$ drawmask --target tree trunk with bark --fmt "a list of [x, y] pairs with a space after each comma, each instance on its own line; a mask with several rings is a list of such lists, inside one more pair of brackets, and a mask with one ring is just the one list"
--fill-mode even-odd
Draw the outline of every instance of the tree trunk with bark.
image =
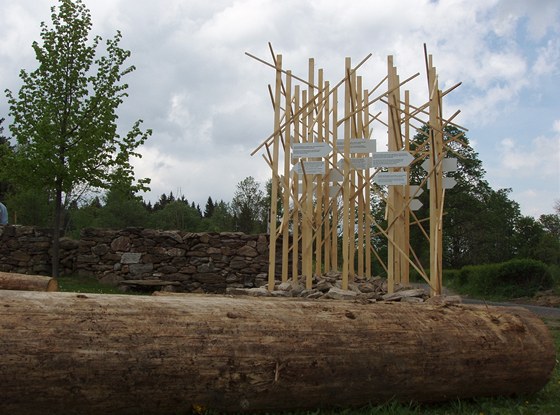
[[547, 383], [555, 364], [555, 352], [552, 337], [541, 320], [525, 309], [478, 306], [392, 303], [362, 304], [340, 301], [238, 298], [206, 295], [146, 297], [138, 296], [0, 291], [0, 413], [13, 414], [158, 414], [185, 413], [194, 408], [228, 412], [278, 411], [336, 407], [354, 407], [396, 398], [403, 401], [438, 401], [470, 397], [535, 393]]
[[31, 275], [15, 273], [0, 272], [0, 290], [14, 290], [37, 291], [46, 291], [50, 292], [54, 291], [58, 291], [58, 285], [57, 280], [51, 277], [36, 275]]

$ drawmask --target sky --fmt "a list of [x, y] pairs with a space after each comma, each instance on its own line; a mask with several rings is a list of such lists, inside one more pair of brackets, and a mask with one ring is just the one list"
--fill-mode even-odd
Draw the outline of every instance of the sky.
[[[349, 56], [355, 64], [372, 52], [372, 56], [360, 71], [365, 83], [373, 87], [386, 76], [387, 56], [392, 54], [402, 80], [418, 72], [422, 74], [408, 85], [414, 104], [424, 103], [427, 96], [423, 44], [433, 57], [442, 90], [462, 81], [461, 86], [444, 98], [445, 114], [462, 111], [454, 121], [468, 130], [466, 134], [483, 164], [487, 180], [493, 189], [511, 188], [510, 198], [520, 204], [521, 214], [535, 216], [554, 213], [554, 203], [560, 200], [560, 2], [556, 0], [355, 0], [349, 3], [338, 0], [161, 0], [85, 0], [93, 19], [92, 33], [109, 40], [119, 30], [124, 34], [120, 46], [132, 52], [128, 63], [137, 68], [124, 79], [129, 84], [129, 96], [119, 109], [119, 132], [124, 135], [138, 118], [144, 120], [143, 127], [153, 129], [153, 135], [140, 150], [143, 158], [133, 161], [137, 178], [151, 177], [151, 191], [141, 195], [153, 203], [164, 193], [182, 196], [204, 207], [207, 199], [231, 201], [238, 182], [251, 175], [263, 184], [272, 173], [260, 154], [249, 155], [273, 130], [273, 111], [267, 85], [274, 83], [274, 70], [244, 54], [248, 52], [271, 63], [270, 42], [276, 54], [282, 54], [284, 68], [305, 79], [308, 59], [314, 57], [317, 68], [323, 68], [332, 85], [344, 77], [344, 59]], [[40, 21], [50, 22], [50, 8], [59, 2], [48, 0], [0, 0], [0, 90], [18, 91], [21, 85], [19, 70], [33, 71], [37, 65], [31, 43], [40, 40]], [[373, 132], [380, 151], [386, 150], [386, 132], [379, 128]], [[0, 97], [0, 116], [10, 120], [4, 93]]]

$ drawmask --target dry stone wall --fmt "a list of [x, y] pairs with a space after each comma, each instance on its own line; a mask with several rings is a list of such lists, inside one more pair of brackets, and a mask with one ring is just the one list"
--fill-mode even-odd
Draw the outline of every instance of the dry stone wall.
[[[186, 292], [225, 292], [227, 288], [249, 288], [259, 286], [265, 283], [268, 270], [268, 235], [246, 235], [242, 233], [192, 233], [180, 231], [166, 231], [137, 228], [129, 228], [121, 230], [93, 229], [83, 229], [79, 240], [61, 238], [61, 270], [65, 275], [93, 276], [104, 282], [116, 284], [133, 281], [153, 281], [170, 282], [174, 290]], [[52, 230], [22, 226], [6, 225], [0, 227], [0, 271], [47, 275], [51, 268], [49, 251], [51, 247]]]

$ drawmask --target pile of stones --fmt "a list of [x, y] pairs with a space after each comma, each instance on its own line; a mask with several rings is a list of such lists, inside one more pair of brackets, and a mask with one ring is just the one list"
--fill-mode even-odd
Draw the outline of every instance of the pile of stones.
[[[235, 296], [244, 295], [258, 297], [285, 297], [315, 299], [344, 300], [351, 300], [364, 303], [387, 302], [397, 301], [414, 303], [437, 302], [434, 298], [429, 298], [429, 292], [423, 288], [414, 288], [397, 285], [393, 293], [388, 293], [386, 280], [380, 277], [367, 278], [356, 276], [349, 282], [347, 290], [342, 289], [342, 276], [340, 272], [329, 272], [323, 275], [312, 277], [312, 289], [305, 289], [305, 279], [300, 276], [297, 282], [292, 280], [280, 283], [276, 282], [274, 291], [268, 291], [266, 283], [267, 274], [259, 274], [255, 280], [263, 282], [259, 288], [228, 288], [226, 294]], [[460, 302], [460, 297], [445, 297], [445, 303], [455, 303]]]

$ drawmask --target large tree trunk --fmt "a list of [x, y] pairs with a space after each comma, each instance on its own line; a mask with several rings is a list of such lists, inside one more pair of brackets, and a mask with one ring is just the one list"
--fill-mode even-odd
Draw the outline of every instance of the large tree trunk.
[[50, 292], [59, 290], [57, 280], [51, 277], [36, 275], [30, 275], [15, 273], [0, 272], [0, 290], [18, 290], [41, 291], [48, 291]]
[[400, 304], [361, 304], [339, 301], [317, 301], [241, 298], [214, 296], [159, 297], [0, 291], [0, 413], [13, 414], [159, 414], [182, 413], [196, 406], [219, 411], [272, 411], [334, 407], [349, 407], [396, 398], [401, 400], [434, 401], [480, 396], [535, 393], [546, 384], [555, 364], [554, 345], [550, 334], [541, 320], [525, 309], [478, 306], [447, 306]]

